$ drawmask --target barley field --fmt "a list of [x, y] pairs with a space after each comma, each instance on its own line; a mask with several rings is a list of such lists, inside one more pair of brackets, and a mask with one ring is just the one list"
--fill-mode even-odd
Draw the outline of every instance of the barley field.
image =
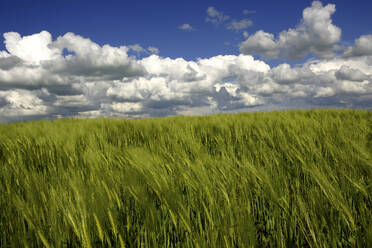
[[112, 118], [47, 120], [11, 123], [0, 125], [0, 247], [239, 247], [372, 247], [372, 112], [361, 110], [331, 109], [293, 110], [256, 113], [221, 114], [208, 116], [174, 117], [134, 120], [121, 120]]

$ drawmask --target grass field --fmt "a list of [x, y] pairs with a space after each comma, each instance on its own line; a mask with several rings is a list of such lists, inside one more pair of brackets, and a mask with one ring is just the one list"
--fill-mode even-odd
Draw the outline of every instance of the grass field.
[[0, 247], [229, 247], [372, 247], [372, 112], [357, 110], [319, 110], [224, 114], [200, 117], [176, 117], [136, 120], [96, 119], [70, 119], [7, 124], [0, 127]]

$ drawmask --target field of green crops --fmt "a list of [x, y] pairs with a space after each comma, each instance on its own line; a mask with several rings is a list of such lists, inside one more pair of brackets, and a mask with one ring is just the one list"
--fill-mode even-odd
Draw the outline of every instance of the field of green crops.
[[136, 120], [100, 119], [69, 119], [49, 121], [22, 122], [0, 125], [0, 247], [237, 247], [372, 247], [372, 112], [357, 110], [319, 110], [227, 114], [199, 117], [176, 117]]

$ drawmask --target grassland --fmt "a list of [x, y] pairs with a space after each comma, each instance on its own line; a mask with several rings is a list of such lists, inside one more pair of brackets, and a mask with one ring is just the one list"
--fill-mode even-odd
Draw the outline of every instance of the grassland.
[[87, 120], [68, 119], [51, 121], [23, 122], [0, 125], [0, 247], [290, 247], [372, 247], [372, 112], [357, 110], [324, 110], [316, 110], [255, 113], [225, 114], [201, 117], [177, 117], [137, 120], [97, 119]]

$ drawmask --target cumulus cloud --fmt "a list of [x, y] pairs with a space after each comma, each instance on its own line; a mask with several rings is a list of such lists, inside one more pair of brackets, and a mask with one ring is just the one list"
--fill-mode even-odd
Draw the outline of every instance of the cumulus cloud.
[[[330, 60], [320, 61], [309, 66], [316, 75], [316, 76], [313, 80], [318, 82], [320, 92], [318, 95], [327, 96], [332, 94], [336, 99], [341, 98], [338, 103], [347, 102], [349, 106], [353, 106], [353, 104], [357, 104], [360, 99], [364, 98], [372, 93], [372, 87], [370, 74], [372, 73], [371, 69], [366, 62], [367, 60], [360, 58], [350, 59], [337, 58]], [[360, 106], [366, 107], [364, 104]], [[370, 103], [368, 107], [371, 107]]]
[[209, 22], [214, 24], [218, 24], [222, 23], [226, 21], [230, 18], [229, 16], [224, 14], [222, 11], [218, 11], [215, 7], [211, 6], [212, 7], [208, 7], [207, 12], [206, 22]]
[[348, 49], [344, 52], [343, 57], [347, 57], [346, 58], [350, 57], [367, 56], [372, 55], [372, 35], [364, 35], [359, 38], [355, 40], [355, 45], [352, 47], [348, 47]]
[[315, 75], [310, 69], [309, 67], [304, 67], [306, 66], [293, 68], [288, 64], [284, 63], [279, 65], [271, 70], [269, 74], [274, 81], [280, 84], [291, 84], [299, 82], [308, 80], [314, 77]]
[[61, 58], [61, 54], [58, 48], [50, 48], [49, 46], [52, 42], [52, 37], [50, 33], [46, 31], [39, 32], [40, 33], [22, 37], [19, 33], [13, 32], [4, 33], [4, 40], [5, 46], [9, 53], [21, 59], [26, 62], [30, 63], [37, 64], [44, 60], [52, 60], [56, 59]]
[[[161, 57], [154, 54], [141, 59], [129, 56], [128, 52], [132, 50], [143, 51], [141, 46], [129, 46], [113, 47], [109, 45], [101, 46], [87, 38], [72, 33], [68, 33], [53, 40], [48, 38], [43, 44], [45, 49], [52, 51], [48, 56], [43, 57], [34, 55], [30, 56], [18, 57], [16, 50], [1, 51], [0, 85], [1, 121], [12, 120], [16, 118], [45, 117], [53, 118], [57, 116], [95, 117], [104, 116], [129, 117], [159, 116], [190, 112], [199, 109], [209, 112], [256, 106], [264, 103], [263, 99], [254, 92], [248, 92], [247, 86], [257, 82], [249, 79], [257, 79], [261, 77], [255, 75], [267, 72], [270, 68], [265, 62], [256, 60], [251, 56], [241, 55], [237, 56], [233, 55], [219, 56], [191, 61], [180, 58], [174, 59]], [[235, 85], [236, 91], [229, 90], [227, 98], [220, 97], [224, 90], [216, 90], [215, 85], [222, 83], [225, 90], [229, 84]], [[17, 39], [5, 39], [10, 47], [15, 47], [15, 44], [24, 43], [20, 35], [14, 35]], [[44, 35], [36, 34], [32, 37], [51, 37], [43, 30]], [[24, 46], [24, 49], [32, 49], [32, 46]], [[33, 54], [30, 50], [24, 54]], [[241, 88], [241, 84], [245, 85], [245, 89]], [[153, 52], [158, 52], [154, 47]]]
[[4, 70], [8, 70], [14, 67], [20, 63], [21, 63], [22, 60], [18, 57], [13, 55], [9, 55], [8, 53], [4, 52], [0, 53], [0, 69]]
[[[0, 122], [44, 118], [51, 118], [71, 116], [84, 118], [109, 116], [123, 118], [137, 118], [176, 115], [191, 115], [254, 110], [258, 111], [275, 109], [321, 107], [351, 107], [372, 109], [372, 56], [366, 54], [346, 57], [342, 55], [331, 58], [311, 60], [299, 65], [283, 63], [271, 68], [267, 63], [250, 55], [221, 55], [188, 61], [183, 58], [169, 58], [158, 56], [158, 49], [151, 47], [147, 48], [128, 46], [117, 47], [106, 45], [101, 46], [87, 38], [72, 33], [68, 33], [53, 40], [47, 31], [23, 37], [15, 33], [6, 36], [7, 51], [0, 51]], [[137, 58], [128, 54], [131, 50], [139, 48], [153, 53], [143, 52], [147, 57]], [[35, 46], [43, 48], [40, 55], [34, 53], [32, 45], [36, 37], [41, 44]], [[264, 46], [270, 48], [270, 42]]]
[[239, 46], [240, 51], [245, 54], [256, 54], [266, 58], [287, 58], [291, 60], [300, 60], [305, 58], [310, 52], [322, 58], [330, 58], [334, 56], [334, 51], [338, 48], [337, 44], [341, 38], [341, 29], [334, 25], [332, 22], [331, 16], [335, 13], [336, 9], [334, 4], [329, 4], [324, 7], [320, 1], [314, 1], [310, 7], [304, 9], [301, 22], [295, 29], [291, 28], [287, 30], [280, 32], [278, 37], [275, 39], [274, 35], [261, 30], [250, 36], [243, 42]]
[[113, 103], [108, 105], [107, 107], [111, 109], [112, 111], [122, 113], [131, 113], [135, 112], [136, 113], [141, 112], [142, 108], [142, 104], [139, 102], [134, 102], [136, 103], [130, 102], [113, 102]]
[[37, 95], [37, 93], [31, 91], [21, 90], [16, 89], [14, 90], [4, 91], [0, 91], [0, 120], [7, 118], [27, 116], [44, 115], [48, 114], [49, 107], [45, 105], [41, 99]]
[[341, 67], [335, 74], [338, 80], [346, 80], [358, 82], [363, 82], [364, 80], [368, 80], [370, 77], [362, 72], [358, 69], [354, 69], [349, 67], [350, 66], [342, 65]]
[[335, 94], [334, 90], [330, 87], [319, 87], [316, 91], [316, 95], [315, 93], [314, 98], [325, 97], [329, 97], [335, 95]]
[[280, 51], [277, 42], [274, 41], [274, 35], [269, 33], [267, 33], [261, 30], [258, 30], [254, 35], [248, 36], [247, 40], [241, 43], [239, 48], [242, 53], [245, 54], [256, 54], [269, 58], [278, 58], [279, 56]]
[[[237, 56], [232, 55], [222, 56], [221, 55], [207, 59], [199, 59], [196, 61], [187, 61], [181, 58], [176, 59], [164, 58], [154, 55], [141, 60], [141, 64], [145, 67], [150, 76], [144, 77], [124, 83], [119, 82], [107, 90], [107, 95], [112, 98], [118, 101], [143, 102], [145, 107], [158, 108], [168, 108], [168, 111], [178, 113], [178, 111], [185, 112], [187, 108], [202, 107], [209, 103], [214, 106], [212, 111], [255, 106], [264, 102], [255, 94], [251, 94], [239, 90], [240, 80], [244, 80], [244, 77], [250, 74], [261, 73], [267, 71], [270, 67], [262, 61], [256, 61], [250, 56], [241, 55]], [[224, 96], [223, 90], [230, 85], [228, 94]], [[222, 89], [217, 87], [220, 83], [224, 88]], [[235, 88], [235, 90], [229, 90]]]
[[[46, 31], [42, 31], [41, 33], [22, 37], [17, 33], [4, 33], [6, 47], [9, 53], [2, 51], [0, 55], [0, 90], [16, 88], [31, 89], [37, 89], [46, 86], [64, 86], [68, 89], [72, 85], [80, 84], [82, 80], [122, 79], [124, 77], [135, 77], [145, 74], [144, 68], [134, 59], [127, 55], [128, 48], [124, 46], [120, 47], [112, 47], [108, 45], [100, 46], [86, 38], [70, 33], [57, 38], [58, 39], [52, 42], [51, 35]], [[72, 53], [63, 57], [63, 50], [67, 50]]]
[[68, 55], [62, 59], [50, 62], [43, 63], [43, 67], [53, 72], [65, 72], [71, 75], [80, 75], [96, 77], [100, 79], [107, 77], [111, 79], [120, 79], [124, 77], [133, 77], [141, 75], [144, 73], [143, 69], [134, 58], [129, 57], [127, 53], [129, 49], [141, 50], [140, 46], [125, 47], [127, 46], [114, 47], [107, 45], [100, 46], [89, 39], [72, 33], [68, 33], [63, 36], [58, 37], [57, 40], [48, 46], [53, 49], [57, 49], [61, 54], [64, 49], [66, 49], [75, 55]]
[[245, 29], [250, 26], [252, 26], [253, 22], [251, 20], [247, 19], [243, 19], [239, 21], [234, 20], [229, 23], [226, 27], [228, 28], [226, 29], [238, 31], [244, 29]]
[[[0, 111], [1, 119], [11, 120], [23, 117], [27, 119], [31, 116], [52, 116], [56, 114], [73, 115], [80, 111], [93, 111], [99, 107], [101, 101], [107, 101], [101, 97], [106, 94], [99, 91], [107, 90], [110, 81], [126, 78], [134, 78], [145, 74], [145, 70], [135, 58], [129, 57], [126, 53], [132, 48], [126, 47], [112, 47], [108, 45], [100, 46], [86, 38], [70, 33], [60, 37], [53, 41], [51, 36], [46, 30], [29, 36], [22, 36], [16, 32], [4, 33], [5, 44], [8, 52], [4, 51], [0, 52], [0, 97], [1, 106]], [[68, 50], [70, 54], [64, 55], [63, 50]], [[90, 87], [94, 82], [98, 82], [94, 87]]]
[[216, 90], [215, 97], [217, 103], [217, 107], [222, 110], [236, 109], [237, 108], [251, 107], [264, 104], [264, 99], [258, 96], [258, 95], [246, 92], [241, 91], [239, 85], [230, 83], [223, 83], [221, 84], [216, 84], [215, 86]]
[[195, 29], [189, 24], [186, 23], [181, 25], [178, 27], [181, 31], [182, 30], [193, 31]]

